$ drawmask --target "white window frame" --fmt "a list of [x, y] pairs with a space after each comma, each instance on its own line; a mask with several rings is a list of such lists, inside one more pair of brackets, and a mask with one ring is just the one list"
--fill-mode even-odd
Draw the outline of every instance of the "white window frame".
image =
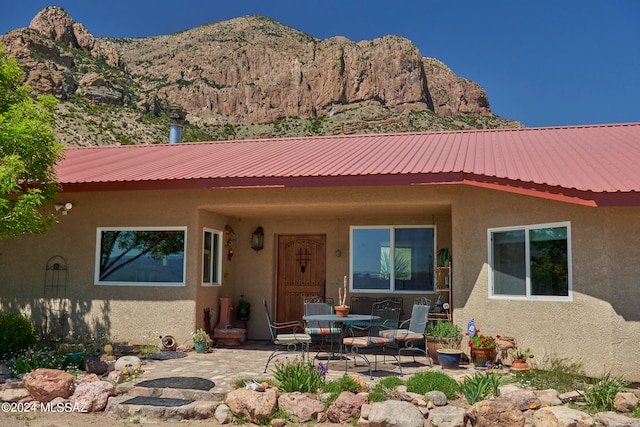
[[[513, 300], [538, 301], [551, 301], [568, 302], [573, 301], [572, 282], [572, 248], [571, 222], [565, 222], [547, 223], [505, 227], [489, 228], [487, 232], [488, 256], [488, 295], [490, 299]], [[567, 247], [568, 291], [566, 296], [536, 295], [531, 295], [531, 261], [529, 230], [549, 228], [557, 228], [559, 227], [565, 227], [567, 231]], [[492, 236], [494, 232], [504, 232], [506, 231], [524, 231], [525, 239], [525, 266], [526, 270], [525, 281], [525, 295], [516, 295], [494, 294], [494, 260]]]
[[[350, 226], [349, 241], [350, 246], [349, 255], [349, 291], [352, 293], [368, 293], [391, 294], [433, 294], [437, 291], [435, 281], [437, 258], [437, 229], [436, 225], [393, 225], [383, 224], [381, 225], [369, 225], [359, 226], [361, 225]], [[433, 263], [432, 268], [433, 274], [431, 278], [434, 290], [395, 290], [395, 268], [390, 268], [389, 289], [354, 289], [353, 284], [353, 278], [354, 270], [353, 265], [355, 252], [353, 245], [353, 231], [365, 229], [386, 229], [390, 231], [390, 248], [395, 248], [395, 229], [425, 228], [433, 230]], [[394, 257], [390, 257], [390, 261], [394, 261]]]
[[[172, 287], [183, 287], [186, 285], [187, 265], [187, 226], [165, 226], [155, 227], [143, 226], [141, 227], [98, 227], [96, 233], [96, 249], [94, 275], [94, 284], [101, 286], [149, 286]], [[125, 281], [115, 282], [99, 280], [100, 274], [101, 237], [103, 231], [180, 231], [184, 232], [183, 262], [183, 274], [182, 281], [176, 282], [147, 282]]]
[[[222, 244], [223, 238], [223, 231], [204, 227], [202, 235], [203, 236], [202, 247], [202, 258], [201, 286], [205, 287], [222, 286], [222, 252], [223, 248]], [[211, 245], [213, 253], [209, 256], [209, 264], [210, 280], [205, 282], [204, 278], [206, 259], [205, 254], [206, 234], [211, 233], [212, 240]], [[217, 236], [217, 243], [215, 237], [215, 236]], [[217, 275], [213, 274], [217, 271]]]

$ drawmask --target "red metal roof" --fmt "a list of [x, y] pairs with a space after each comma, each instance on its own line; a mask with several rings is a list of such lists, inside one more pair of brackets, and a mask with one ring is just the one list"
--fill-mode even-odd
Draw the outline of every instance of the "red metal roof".
[[170, 144], [69, 148], [65, 149], [65, 159], [57, 166], [58, 177], [65, 191], [95, 191], [104, 190], [289, 186], [400, 185], [451, 183], [475, 185], [590, 205], [640, 205], [640, 123], [561, 127], [332, 136]]

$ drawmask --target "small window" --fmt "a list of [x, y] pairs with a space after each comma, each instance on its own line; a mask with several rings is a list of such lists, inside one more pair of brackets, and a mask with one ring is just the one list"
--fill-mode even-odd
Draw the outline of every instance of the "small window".
[[221, 285], [221, 271], [222, 259], [221, 255], [222, 251], [222, 232], [215, 230], [205, 228], [203, 232], [203, 246], [202, 285], [204, 286]]
[[185, 286], [185, 269], [186, 227], [157, 228], [143, 227], [141, 228], [97, 228], [96, 272], [95, 283], [106, 285]]
[[570, 223], [557, 223], [555, 224], [532, 225], [528, 226], [490, 229], [489, 234], [490, 296], [514, 299], [534, 299], [571, 300], [571, 260]]
[[351, 268], [352, 274], [351, 291], [400, 292], [426, 292], [433, 291], [435, 248], [433, 227], [419, 226], [376, 226], [372, 227], [351, 227]]

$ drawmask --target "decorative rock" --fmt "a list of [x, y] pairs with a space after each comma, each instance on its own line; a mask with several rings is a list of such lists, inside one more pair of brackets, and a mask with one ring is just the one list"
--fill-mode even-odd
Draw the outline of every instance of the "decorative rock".
[[71, 402], [78, 405], [83, 411], [92, 412], [101, 411], [105, 409], [109, 397], [115, 394], [115, 388], [112, 383], [104, 381], [95, 381], [93, 382], [86, 382], [79, 384], [70, 399]]
[[466, 424], [465, 416], [466, 412], [464, 408], [453, 406], [442, 406], [429, 410], [426, 426], [429, 427], [464, 427]]
[[596, 414], [596, 418], [599, 423], [607, 427], [640, 427], [640, 419], [635, 418], [631, 418], [627, 416], [613, 412], [604, 412]]
[[594, 422], [593, 418], [586, 413], [563, 406], [542, 408], [534, 413], [533, 419], [536, 427], [589, 427], [593, 426]]
[[549, 389], [545, 390], [534, 391], [540, 402], [541, 407], [556, 406], [562, 405], [562, 402], [557, 391], [553, 389]]
[[425, 421], [424, 417], [417, 407], [408, 402], [388, 400], [381, 402], [376, 402], [371, 405], [371, 409], [369, 413], [368, 419], [370, 427], [384, 427], [388, 426], [407, 427], [423, 427]]
[[360, 417], [366, 420], [368, 419], [370, 411], [371, 411], [371, 404], [367, 403], [366, 403], [362, 405], [361, 410]]
[[107, 377], [108, 380], [115, 384], [119, 384], [123, 382], [124, 376], [122, 372], [114, 370], [114, 371], [109, 372], [108, 376]]
[[238, 414], [243, 414], [249, 417], [252, 422], [258, 423], [269, 418], [275, 413], [277, 405], [277, 388], [270, 388], [262, 392], [242, 388], [234, 390], [227, 394], [225, 402], [233, 413]]
[[634, 411], [636, 407], [638, 407], [639, 400], [637, 396], [633, 393], [629, 392], [618, 392], [615, 397], [613, 403], [614, 408], [618, 411], [623, 413], [630, 412]]
[[443, 406], [447, 405], [447, 399], [446, 395], [442, 392], [437, 390], [426, 392], [425, 397], [436, 406]]
[[568, 392], [560, 394], [559, 397], [560, 398], [562, 402], [575, 402], [575, 401], [580, 399], [584, 396], [584, 392], [580, 391], [570, 391], [572, 392]]
[[135, 356], [123, 356], [119, 358], [116, 361], [114, 368], [116, 370], [123, 371], [127, 367], [141, 366], [141, 359]]
[[100, 381], [100, 378], [94, 373], [85, 373], [77, 376], [75, 380], [76, 384], [80, 384], [88, 382], [93, 382]]
[[467, 411], [466, 415], [471, 421], [472, 426], [477, 427], [486, 427], [501, 426], [520, 427], [524, 426], [525, 422], [524, 416], [518, 408], [513, 400], [503, 397], [490, 400], [484, 400], [476, 403]]
[[23, 379], [25, 387], [33, 398], [41, 402], [49, 402], [57, 397], [68, 398], [72, 393], [72, 387], [75, 377], [65, 371], [53, 369], [41, 368], [33, 372], [26, 374]]
[[286, 420], [281, 418], [273, 418], [275, 419], [271, 420], [270, 425], [273, 427], [284, 427], [286, 424]]
[[338, 397], [330, 406], [327, 411], [327, 417], [329, 421], [336, 423], [349, 423], [355, 418], [359, 418], [362, 405], [367, 402], [366, 396], [360, 395], [356, 395], [347, 391], [343, 391]]
[[233, 415], [230, 410], [230, 408], [224, 403], [217, 406], [213, 415], [220, 424], [228, 424], [233, 422]]
[[17, 402], [21, 400], [30, 396], [30, 394], [28, 390], [24, 388], [10, 388], [8, 389], [4, 389], [0, 390], [0, 401], [5, 402]]
[[108, 368], [107, 364], [105, 362], [101, 361], [96, 357], [92, 357], [90, 358], [85, 358], [84, 365], [85, 363], [85, 370], [90, 373], [101, 375], [107, 372]]
[[300, 393], [287, 393], [281, 395], [278, 399], [278, 407], [288, 413], [298, 421], [303, 422], [307, 422], [317, 418], [318, 414], [324, 410], [324, 403]]
[[541, 401], [537, 397], [533, 391], [529, 390], [518, 390], [510, 392], [504, 395], [504, 397], [509, 398], [513, 400], [520, 411], [525, 411], [529, 409], [536, 409], [541, 407]]

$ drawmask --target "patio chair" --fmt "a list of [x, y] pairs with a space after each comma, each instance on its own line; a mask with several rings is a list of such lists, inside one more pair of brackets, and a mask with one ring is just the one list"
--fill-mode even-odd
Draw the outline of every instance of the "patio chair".
[[[328, 355], [328, 361], [330, 361], [333, 351], [333, 345], [336, 337], [340, 336], [342, 332], [341, 328], [335, 326], [335, 322], [325, 321], [312, 321], [306, 321], [305, 328], [305, 333], [312, 337], [320, 340], [320, 346], [315, 357], [322, 351], [326, 338], [331, 345]], [[333, 300], [329, 298], [327, 299], [317, 296], [305, 298], [304, 303], [304, 315], [330, 315], [334, 314], [333, 305]]]
[[[311, 340], [311, 336], [305, 333], [295, 332], [299, 330], [302, 331], [303, 327], [301, 323], [297, 321], [277, 322], [273, 322], [271, 318], [266, 300], [263, 300], [263, 303], [271, 336], [272, 342], [278, 346], [283, 346], [283, 349], [276, 348], [270, 355], [265, 366], [264, 373], [267, 373], [268, 366], [271, 360], [277, 356], [284, 353], [292, 353], [298, 351], [299, 345], [304, 360], [305, 350], [308, 358], [309, 346]], [[279, 330], [293, 331], [290, 333], [278, 333]]]
[[[343, 338], [343, 345], [347, 353], [351, 353], [355, 365], [357, 357], [361, 357], [367, 365], [371, 379], [373, 379], [373, 370], [368, 355], [374, 355], [374, 367], [377, 371], [377, 355], [383, 355], [384, 356], [389, 355], [395, 358], [401, 375], [402, 375], [402, 369], [400, 361], [396, 354], [394, 344], [394, 334], [388, 334], [384, 337], [382, 331], [389, 329], [393, 330], [398, 329], [401, 307], [399, 302], [390, 300], [374, 302], [371, 310], [372, 320], [368, 328], [366, 336], [353, 336]], [[348, 357], [345, 362], [345, 373], [348, 369]], [[394, 349], [392, 353], [386, 351], [390, 349]]]
[[[370, 314], [375, 299], [368, 296], [352, 296], [349, 303], [350, 313], [357, 314]], [[363, 335], [368, 327], [370, 326], [371, 322], [367, 321], [353, 321], [344, 323], [348, 331], [347, 335]]]
[[[428, 298], [421, 297], [414, 300], [411, 317], [400, 324], [400, 328], [395, 330], [385, 330], [381, 331], [381, 336], [393, 336], [395, 344], [398, 350], [398, 359], [400, 359], [402, 352], [411, 352], [415, 363], [415, 353], [422, 353], [429, 359], [431, 359], [426, 347], [426, 330], [431, 302]], [[417, 347], [416, 343], [421, 343], [425, 348]], [[430, 361], [428, 366], [432, 366], [432, 361]]]

